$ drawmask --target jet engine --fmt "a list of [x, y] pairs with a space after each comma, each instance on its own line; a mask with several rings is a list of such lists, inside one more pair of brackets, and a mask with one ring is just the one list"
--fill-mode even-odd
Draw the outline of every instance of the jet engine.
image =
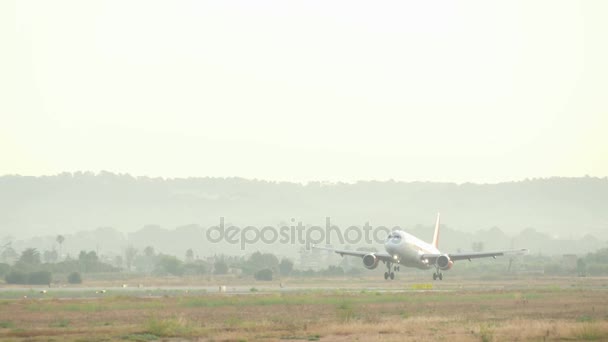
[[437, 258], [436, 263], [437, 267], [442, 270], [447, 270], [451, 269], [453, 265], [453, 261], [451, 261], [448, 255], [442, 255]]
[[379, 260], [374, 254], [366, 254], [363, 258], [363, 263], [366, 268], [372, 270], [370, 269], [374, 269], [378, 266]]

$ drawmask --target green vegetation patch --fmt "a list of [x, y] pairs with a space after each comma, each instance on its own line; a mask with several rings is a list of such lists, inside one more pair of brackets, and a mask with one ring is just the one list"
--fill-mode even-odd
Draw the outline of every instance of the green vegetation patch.
[[337, 305], [337, 315], [339, 319], [343, 322], [349, 322], [356, 319], [357, 315], [354, 307], [352, 303], [353, 302], [345, 301]]
[[157, 340], [160, 338], [157, 336], [152, 334], [146, 333], [141, 333], [137, 334], [131, 334], [120, 337], [124, 340], [133, 341], [152, 341]]
[[49, 324], [49, 327], [56, 328], [65, 328], [69, 326], [70, 324], [70, 320], [62, 318], [61, 318], [54, 321]]
[[[274, 294], [250, 296], [219, 296], [211, 295], [196, 297], [179, 298], [178, 305], [182, 307], [209, 307], [232, 306], [256, 306], [279, 305], [340, 305], [345, 302], [353, 304], [394, 303], [422, 303], [445, 302], [468, 302], [506, 300], [513, 299], [513, 292], [491, 292], [463, 294], [456, 294], [451, 292], [431, 293], [415, 293], [411, 292], [395, 293], [370, 293], [366, 292], [360, 293], [334, 291], [324, 293], [312, 292], [292, 294]], [[533, 293], [526, 294], [526, 298], [539, 298], [542, 294]]]
[[40, 301], [28, 304], [26, 307], [27, 310], [33, 312], [55, 312], [59, 311], [78, 312], [95, 312], [121, 310], [135, 310], [160, 309], [164, 307], [164, 304], [160, 301], [156, 301], [144, 300], [136, 298], [122, 297], [113, 298], [112, 296], [108, 298], [79, 302]]
[[200, 327], [196, 326], [191, 322], [182, 317], [175, 317], [166, 319], [152, 318], [148, 319], [144, 324], [146, 334], [154, 335], [160, 337], [189, 337], [205, 335], [205, 331]]
[[13, 322], [9, 321], [0, 321], [0, 328], [5, 329], [13, 329], [15, 326]]
[[575, 330], [574, 335], [575, 339], [590, 341], [597, 341], [601, 340], [604, 341], [608, 339], [608, 332], [601, 329], [598, 325], [591, 323], [583, 323], [579, 328]]

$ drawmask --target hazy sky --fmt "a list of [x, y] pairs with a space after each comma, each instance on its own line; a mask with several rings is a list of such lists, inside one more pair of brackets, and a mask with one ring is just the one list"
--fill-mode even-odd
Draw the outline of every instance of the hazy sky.
[[235, 176], [289, 181], [378, 179], [493, 182], [530, 177], [608, 175], [608, 1], [306, 1], [1, 1], [0, 9], [0, 173], [38, 175], [81, 170], [123, 172], [139, 175], [171, 177], [194, 176]]

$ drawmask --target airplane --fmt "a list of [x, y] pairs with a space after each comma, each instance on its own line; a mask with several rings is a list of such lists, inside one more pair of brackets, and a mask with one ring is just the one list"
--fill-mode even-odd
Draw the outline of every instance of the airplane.
[[498, 256], [527, 254], [527, 249], [486, 252], [454, 253], [442, 253], [438, 248], [440, 228], [440, 215], [438, 213], [432, 243], [427, 243], [416, 237], [402, 230], [396, 230], [390, 233], [386, 239], [384, 245], [386, 252], [370, 252], [334, 249], [312, 245], [313, 249], [314, 248], [332, 251], [344, 257], [344, 255], [361, 257], [364, 265], [368, 269], [375, 269], [381, 260], [387, 266], [387, 270], [384, 274], [385, 280], [389, 279], [393, 280], [395, 276], [394, 271], [400, 271], [400, 265], [422, 269], [436, 268], [433, 276], [433, 280], [443, 280], [443, 273], [440, 271], [446, 271], [452, 268], [455, 261], [491, 257], [495, 259]]

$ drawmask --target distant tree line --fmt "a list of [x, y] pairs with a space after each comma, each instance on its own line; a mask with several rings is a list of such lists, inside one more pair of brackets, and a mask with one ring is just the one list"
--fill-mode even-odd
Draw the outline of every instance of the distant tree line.
[[0, 275], [4, 275], [6, 283], [13, 284], [48, 285], [53, 281], [52, 275], [57, 273], [64, 274], [78, 274], [77, 276], [72, 275], [70, 282], [74, 282], [81, 277], [79, 273], [117, 272], [119, 269], [111, 265], [101, 262], [95, 251], [81, 251], [77, 259], [67, 258], [65, 260], [57, 262], [42, 262], [40, 252], [34, 248], [28, 248], [22, 252], [19, 258], [14, 265], [4, 264], [0, 264]]
[[[14, 264], [0, 263], [0, 277], [10, 284], [47, 285], [55, 281], [66, 281], [73, 284], [81, 283], [88, 274], [125, 272], [129, 273], [179, 277], [192, 276], [220, 276], [229, 275], [241, 277], [249, 277], [261, 281], [267, 281], [282, 277], [356, 277], [370, 274], [375, 271], [364, 270], [357, 258], [347, 261], [343, 259], [340, 265], [327, 264], [321, 269], [296, 269], [292, 260], [288, 258], [280, 258], [271, 253], [255, 252], [246, 257], [240, 257], [224, 255], [217, 255], [211, 258], [199, 259], [191, 249], [186, 250], [182, 259], [175, 256], [156, 252], [152, 246], [148, 246], [141, 252], [131, 247], [126, 248], [124, 258], [115, 258], [114, 264], [102, 261], [95, 251], [81, 251], [77, 258], [67, 257], [59, 262], [54, 256], [47, 258], [34, 248], [24, 249]], [[604, 248], [584, 256], [568, 255], [558, 256], [528, 255], [521, 258], [510, 259], [505, 257], [497, 260], [466, 262], [459, 263], [454, 272], [492, 276], [508, 273], [535, 273], [551, 275], [608, 276], [608, 248]], [[131, 265], [122, 262], [131, 258]]]

